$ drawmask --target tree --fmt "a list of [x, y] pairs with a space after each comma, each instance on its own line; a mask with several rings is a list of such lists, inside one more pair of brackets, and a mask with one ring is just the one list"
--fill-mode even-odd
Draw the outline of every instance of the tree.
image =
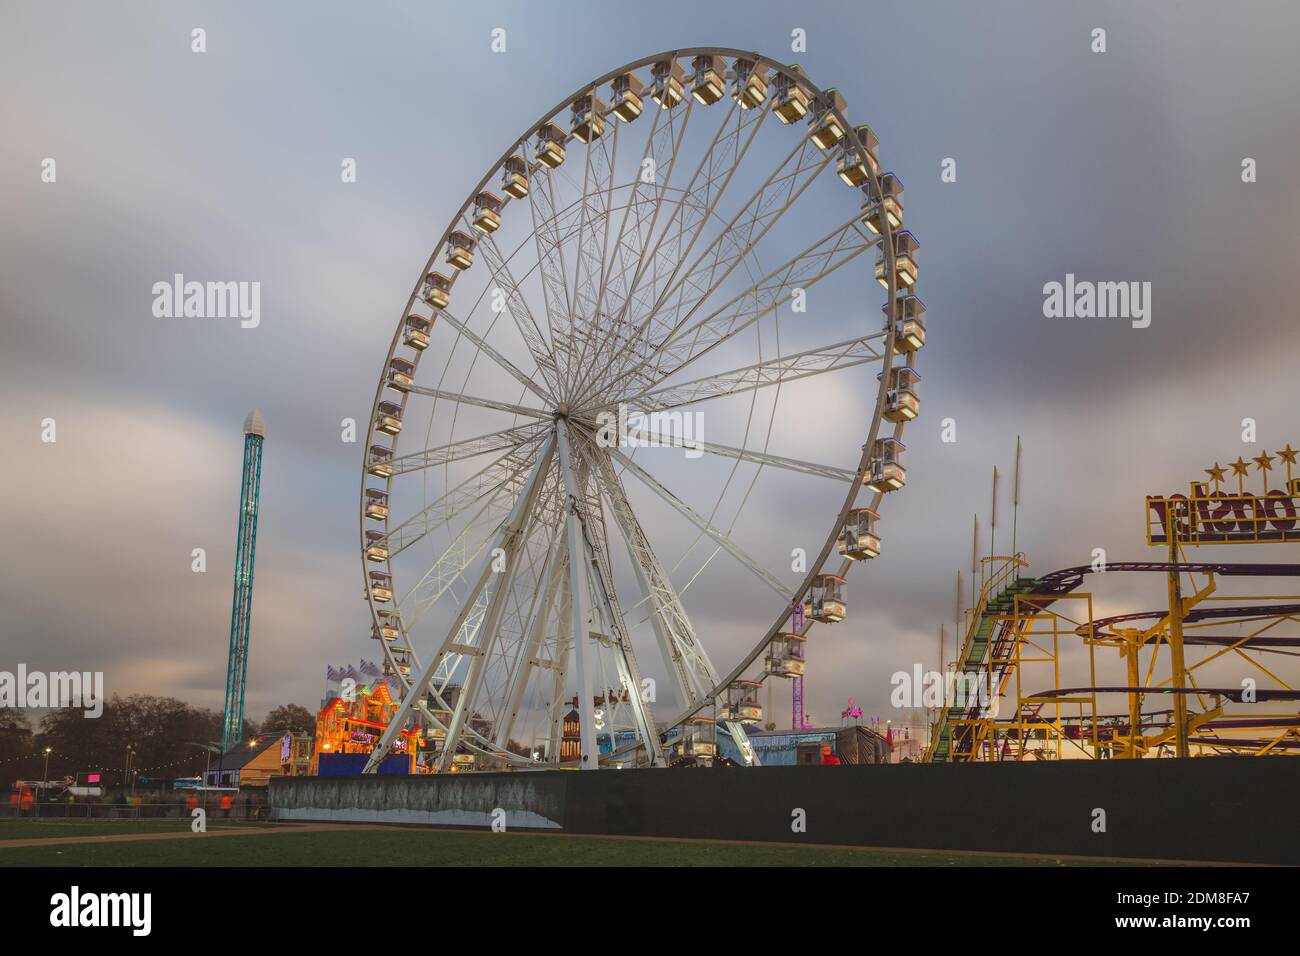
[[20, 711], [4, 707], [0, 712], [0, 789], [7, 789], [14, 780], [25, 778], [34, 765], [31, 758], [35, 751], [32, 732], [25, 715]]
[[267, 733], [279, 733], [290, 732], [296, 734], [314, 734], [316, 722], [315, 715], [305, 707], [290, 703], [278, 707], [270, 711], [262, 723], [262, 732]]
[[118, 776], [125, 768], [128, 747], [132, 751], [131, 764], [138, 775], [168, 779], [202, 771], [206, 755], [191, 743], [220, 739], [221, 715], [209, 710], [195, 708], [175, 698], [133, 694], [128, 697], [113, 696], [105, 705], [103, 714], [98, 718], [86, 718], [81, 708], [64, 708], [48, 712], [41, 720], [41, 731], [35, 742], [37, 749], [51, 748], [50, 777], [102, 770]]

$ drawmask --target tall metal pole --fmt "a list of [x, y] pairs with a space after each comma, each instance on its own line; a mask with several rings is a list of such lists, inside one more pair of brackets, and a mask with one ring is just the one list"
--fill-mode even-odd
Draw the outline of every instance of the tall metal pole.
[[223, 720], [222, 750], [229, 752], [242, 740], [245, 689], [251, 624], [251, 610], [257, 523], [260, 495], [260, 480], [265, 427], [261, 414], [255, 408], [244, 421], [244, 449], [234, 575], [234, 585]]
[[994, 465], [992, 479], [991, 508], [990, 537], [990, 557], [994, 557], [996, 553], [997, 503], [997, 491], [999, 476], [999, 469]]
[[1013, 516], [1011, 556], [1016, 556], [1016, 548], [1018, 513], [1022, 449], [1020, 436], [1017, 436], [1017, 441], [1013, 481]]
[[1185, 662], [1182, 624], [1184, 615], [1181, 592], [1180, 572], [1178, 568], [1177, 521], [1174, 508], [1169, 507], [1166, 518], [1169, 554], [1168, 591], [1169, 610], [1168, 623], [1168, 635], [1171, 655], [1172, 683], [1174, 691], [1174, 715], [1176, 734], [1176, 757], [1189, 757], [1189, 750], [1186, 696], [1183, 692], [1185, 685]]

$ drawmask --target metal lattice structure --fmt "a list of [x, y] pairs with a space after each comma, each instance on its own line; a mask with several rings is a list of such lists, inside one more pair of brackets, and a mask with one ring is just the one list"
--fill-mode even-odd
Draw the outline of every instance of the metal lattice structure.
[[257, 523], [260, 499], [260, 484], [265, 425], [260, 413], [255, 408], [244, 421], [244, 446], [234, 574], [234, 585], [223, 720], [222, 747], [225, 752], [231, 751], [242, 739], [245, 689], [251, 625], [251, 614]]
[[[471, 193], [440, 237], [410, 297], [388, 349], [372, 407], [360, 501], [362, 564], [374, 635], [407, 693], [367, 766], [373, 771], [415, 721], [434, 744], [430, 768], [712, 764], [718, 731], [730, 736], [746, 764], [755, 760], [743, 726], [757, 721], [756, 681], [801, 675], [803, 642], [814, 623], [844, 618], [843, 582], [851, 566], [880, 552], [875, 521], [884, 495], [904, 485], [901, 433], [917, 410], [915, 354], [924, 344], [924, 307], [915, 296], [917, 241], [902, 229], [902, 184], [880, 168], [875, 133], [849, 123], [841, 95], [815, 85], [801, 70], [744, 51], [705, 47], [658, 54], [622, 66], [575, 91], [518, 137]], [[763, 476], [800, 483], [792, 498], [812, 514], [806, 567], [793, 579], [753, 552], [743, 511]], [[828, 463], [776, 452], [777, 435], [829, 394], [851, 395], [832, 423]], [[741, 635], [730, 672], [717, 669], [697, 619], [730, 601], [724, 624]], [[638, 653], [655, 647], [670, 709], [649, 688]], [[731, 442], [703, 441], [701, 409], [741, 437]], [[690, 542], [677, 553], [670, 526]], [[426, 440], [399, 449], [420, 428]]]

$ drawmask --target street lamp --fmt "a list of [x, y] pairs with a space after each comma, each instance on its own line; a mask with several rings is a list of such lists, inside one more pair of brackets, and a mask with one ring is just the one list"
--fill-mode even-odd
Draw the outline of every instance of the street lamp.
[[48, 773], [49, 757], [52, 751], [52, 748], [47, 746], [44, 750], [44, 768], [42, 778], [42, 785], [48, 780]]

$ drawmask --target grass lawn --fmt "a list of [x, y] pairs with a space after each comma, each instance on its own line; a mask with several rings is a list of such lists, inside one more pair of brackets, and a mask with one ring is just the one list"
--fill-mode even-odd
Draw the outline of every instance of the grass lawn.
[[[6, 819], [0, 820], [0, 841], [136, 833], [177, 832], [189, 832], [191, 822], [189, 818], [172, 818], [168, 819], [94, 819], [84, 820]], [[233, 826], [266, 826], [266, 824], [246, 824], [241, 821], [208, 819], [208, 829], [214, 829]]]
[[438, 866], [586, 866], [609, 865], [652, 866], [944, 866], [1078, 865], [1074, 861], [916, 853], [894, 853], [842, 848], [757, 846], [680, 841], [623, 840], [559, 835], [505, 834], [414, 829], [388, 830], [340, 830], [172, 840], [0, 848], [0, 866], [316, 866], [361, 865]]

